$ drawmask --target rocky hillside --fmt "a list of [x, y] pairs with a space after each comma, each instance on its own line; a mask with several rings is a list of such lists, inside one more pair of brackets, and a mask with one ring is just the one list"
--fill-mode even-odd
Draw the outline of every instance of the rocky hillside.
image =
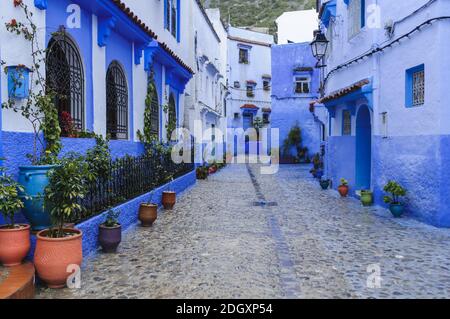
[[230, 18], [232, 26], [247, 27], [264, 27], [269, 28], [272, 34], [276, 31], [275, 24], [275, 19], [284, 12], [306, 9], [310, 9], [315, 7], [316, 0], [202, 0], [206, 8], [215, 8], [219, 7], [224, 21], [228, 22]]

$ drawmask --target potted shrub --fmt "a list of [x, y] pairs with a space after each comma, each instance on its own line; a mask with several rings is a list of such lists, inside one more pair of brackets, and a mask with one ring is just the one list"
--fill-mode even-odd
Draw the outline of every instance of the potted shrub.
[[403, 215], [404, 211], [404, 205], [400, 200], [400, 198], [405, 196], [407, 192], [405, 188], [404, 188], [396, 182], [394, 181], [390, 181], [384, 186], [384, 191], [391, 194], [391, 196], [385, 196], [384, 199], [385, 204], [389, 204], [389, 208], [394, 217], [399, 218]]
[[170, 180], [167, 187], [167, 191], [163, 191], [162, 198], [162, 204], [165, 210], [172, 210], [176, 202], [176, 192], [171, 190], [171, 185], [173, 181], [173, 176], [169, 176], [167, 180]]
[[4, 168], [0, 166], [0, 211], [4, 217], [5, 221], [10, 221], [9, 224], [0, 226], [0, 263], [6, 266], [12, 266], [19, 265], [26, 256], [30, 248], [30, 226], [28, 225], [15, 223], [15, 214], [24, 207], [23, 201], [19, 197], [19, 190], [23, 191], [21, 186], [8, 175], [4, 173]]
[[330, 180], [328, 179], [321, 179], [320, 181], [320, 185], [323, 190], [327, 190], [329, 188], [330, 184]]
[[145, 227], [151, 227], [156, 220], [157, 218], [158, 209], [158, 205], [152, 201], [154, 192], [151, 193], [150, 201], [147, 203], [143, 203], [140, 205], [138, 218], [140, 221], [142, 226]]
[[208, 169], [204, 166], [200, 166], [196, 169], [196, 173], [197, 179], [202, 180], [206, 180], [208, 176]]
[[45, 190], [45, 204], [50, 210], [52, 221], [52, 227], [48, 229], [40, 231], [37, 235], [36, 248], [34, 258], [35, 265], [38, 276], [46, 283], [49, 288], [63, 288], [66, 284], [67, 278], [71, 274], [67, 272], [68, 265], [76, 265], [80, 266], [82, 261], [82, 233], [79, 229], [66, 228], [65, 224], [73, 220], [84, 208], [79, 202], [84, 198], [88, 191], [87, 182], [93, 178], [88, 165], [83, 157], [74, 154], [70, 154], [61, 161], [61, 165], [53, 169], [49, 173], [49, 184]]
[[361, 201], [362, 205], [367, 207], [368, 206], [372, 206], [373, 204], [373, 192], [369, 190], [361, 190]]
[[349, 190], [348, 181], [346, 179], [342, 178], [340, 180], [340, 186], [338, 187], [338, 191], [342, 198], [343, 197], [347, 197], [349, 192]]
[[[24, 2], [20, 1], [16, 4], [22, 11], [25, 17], [25, 23], [13, 19], [6, 25], [6, 29], [12, 34], [22, 38], [30, 43], [31, 50], [27, 56], [31, 56], [31, 63], [28, 68], [24, 66], [18, 70], [19, 73], [27, 69], [34, 75], [30, 78], [30, 84], [24, 98], [20, 100], [12, 97], [2, 104], [2, 108], [9, 109], [23, 116], [29, 123], [33, 131], [33, 146], [31, 154], [27, 155], [30, 161], [30, 165], [19, 167], [19, 182], [24, 188], [19, 193], [24, 203], [23, 213], [31, 225], [33, 230], [41, 230], [49, 227], [51, 223], [49, 212], [44, 209], [44, 199], [42, 195], [48, 183], [47, 175], [57, 162], [57, 157], [61, 149], [61, 143], [60, 139], [61, 131], [59, 123], [58, 111], [55, 105], [56, 100], [65, 98], [50, 89], [47, 85], [46, 78], [42, 71], [41, 66], [45, 66], [47, 50], [40, 50], [39, 29], [33, 22], [32, 12]], [[13, 81], [13, 90], [20, 87], [21, 83]], [[19, 79], [22, 74], [17, 74]]]
[[105, 222], [99, 226], [99, 242], [102, 248], [104, 253], [115, 253], [122, 239], [122, 229], [121, 225], [118, 220], [121, 212], [119, 211], [115, 212], [114, 210], [110, 209], [107, 213]]

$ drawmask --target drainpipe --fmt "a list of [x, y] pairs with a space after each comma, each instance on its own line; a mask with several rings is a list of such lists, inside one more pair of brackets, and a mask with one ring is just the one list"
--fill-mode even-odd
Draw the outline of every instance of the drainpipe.
[[[371, 155], [371, 176], [371, 187], [373, 191], [374, 185], [373, 167], [374, 167], [372, 159], [374, 154], [374, 137], [380, 134], [378, 127], [375, 123], [379, 123], [381, 112], [384, 112], [384, 110], [380, 110], [380, 68], [381, 52], [373, 56], [372, 66], [373, 82], [373, 91], [372, 108], [373, 112], [372, 121], [372, 139], [371, 148], [372, 146]], [[378, 47], [379, 45], [379, 30], [377, 27], [372, 29], [372, 38], [373, 48]], [[373, 4], [378, 7], [379, 3], [379, 0], [374, 0]]]

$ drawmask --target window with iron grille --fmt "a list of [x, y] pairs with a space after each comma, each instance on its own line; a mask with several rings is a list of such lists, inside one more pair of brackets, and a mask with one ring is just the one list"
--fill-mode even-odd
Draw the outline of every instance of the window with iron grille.
[[351, 122], [351, 112], [347, 110], [344, 110], [342, 114], [343, 118], [342, 119], [342, 134], [343, 136], [347, 136], [351, 135], [352, 131]]
[[270, 114], [266, 112], [264, 113], [263, 114], [263, 123], [265, 124], [269, 124], [270, 122]]
[[263, 89], [266, 91], [270, 91], [270, 80], [268, 79], [263, 79]]
[[75, 43], [63, 32], [61, 32], [51, 38], [47, 49], [46, 58], [46, 79], [47, 89], [52, 91], [55, 95], [55, 104], [57, 108], [62, 132], [61, 136], [70, 136], [76, 132], [73, 131], [80, 131], [84, 130], [84, 73], [80, 55]]
[[295, 80], [295, 93], [300, 94], [306, 94], [310, 93], [310, 78], [308, 77], [296, 77]]
[[424, 70], [420, 70], [422, 71], [415, 72], [413, 75], [413, 106], [418, 106], [424, 104], [425, 82], [425, 74]]
[[107, 134], [109, 134], [112, 139], [128, 139], [128, 89], [125, 74], [121, 66], [117, 61], [113, 61], [108, 68], [106, 79], [106, 100]]
[[406, 90], [405, 88], [406, 96], [406, 107], [414, 107], [424, 105], [425, 101], [425, 68], [424, 64], [423, 64], [407, 70], [406, 73]]

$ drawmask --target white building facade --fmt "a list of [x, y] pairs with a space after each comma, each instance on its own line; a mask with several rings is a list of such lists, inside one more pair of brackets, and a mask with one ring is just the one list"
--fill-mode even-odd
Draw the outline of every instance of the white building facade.
[[247, 129], [253, 127], [254, 119], [259, 118], [267, 124], [270, 122], [271, 104], [271, 84], [272, 80], [271, 71], [271, 47], [274, 42], [273, 36], [268, 34], [260, 33], [233, 27], [229, 27], [228, 32], [228, 77], [230, 93], [227, 100], [227, 111], [228, 127]]

